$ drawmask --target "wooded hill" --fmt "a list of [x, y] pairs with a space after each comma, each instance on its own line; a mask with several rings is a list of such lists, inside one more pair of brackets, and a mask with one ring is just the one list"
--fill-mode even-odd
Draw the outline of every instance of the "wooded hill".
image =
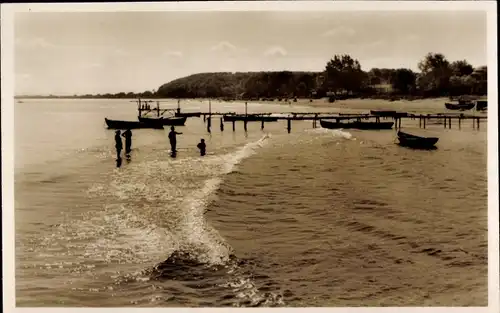
[[424, 97], [452, 96], [466, 94], [484, 95], [487, 91], [487, 70], [486, 66], [474, 69], [466, 60], [450, 62], [441, 54], [428, 53], [418, 65], [420, 72], [415, 72], [409, 69], [384, 69], [374, 68], [367, 72], [361, 70], [361, 66], [358, 60], [353, 59], [348, 55], [336, 55], [326, 64], [324, 72], [295, 72], [287, 71], [273, 72], [201, 73], [174, 80], [159, 87], [154, 96], [165, 98], [215, 98], [238, 99], [287, 98], [319, 98], [327, 96], [334, 96], [338, 98], [355, 97], [374, 97], [388, 95]]

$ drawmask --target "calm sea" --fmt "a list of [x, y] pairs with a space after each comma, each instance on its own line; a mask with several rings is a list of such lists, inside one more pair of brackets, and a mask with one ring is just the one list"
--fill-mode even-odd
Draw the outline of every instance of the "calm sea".
[[[16, 299], [18, 306], [81, 306], [98, 307], [137, 306], [476, 306], [487, 305], [487, 122], [482, 122], [480, 130], [473, 130], [471, 121], [464, 121], [460, 131], [455, 123], [450, 130], [436, 122], [428, 123], [426, 131], [418, 128], [418, 121], [403, 121], [404, 130], [439, 136], [438, 149], [431, 151], [412, 150], [395, 145], [395, 130], [375, 131], [313, 129], [310, 121], [293, 121], [290, 135], [286, 130], [286, 122], [267, 123], [262, 131], [259, 123], [250, 123], [246, 134], [239, 122], [234, 133], [229, 122], [222, 133], [216, 118], [211, 134], [207, 134], [203, 118], [191, 118], [180, 130], [177, 159], [170, 158], [167, 130], [134, 130], [131, 160], [116, 168], [113, 130], [106, 130], [103, 117], [136, 120], [136, 105], [126, 100], [25, 100], [15, 104], [15, 165]], [[336, 112], [361, 111], [377, 108], [443, 112], [443, 102], [402, 102], [343, 105], [331, 104]], [[273, 104], [249, 104], [249, 111], [319, 111], [315, 108]], [[212, 102], [213, 111], [244, 111], [244, 103]], [[184, 111], [208, 111], [208, 103], [194, 100], [182, 102]], [[206, 138], [208, 156], [200, 157], [195, 147], [200, 138]], [[175, 108], [177, 102], [171, 101], [163, 106]]]

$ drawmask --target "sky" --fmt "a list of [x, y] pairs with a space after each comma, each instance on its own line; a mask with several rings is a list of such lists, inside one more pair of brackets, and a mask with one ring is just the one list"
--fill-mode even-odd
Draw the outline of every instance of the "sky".
[[16, 13], [14, 24], [15, 94], [62, 95], [153, 91], [166, 82], [192, 74], [203, 72], [227, 72], [273, 70], [306, 71], [321, 71], [335, 54], [348, 54], [359, 60], [363, 69], [380, 68], [409, 68], [417, 71], [417, 63], [429, 52], [442, 53], [451, 61], [465, 59], [474, 66], [487, 65], [486, 39], [487, 35], [486, 12], [463, 11], [321, 12], [242, 12], [66, 12], [62, 13], [32, 12]]

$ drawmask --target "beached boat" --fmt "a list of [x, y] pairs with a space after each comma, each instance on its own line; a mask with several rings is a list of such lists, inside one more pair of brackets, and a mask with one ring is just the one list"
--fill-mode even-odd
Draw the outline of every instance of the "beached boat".
[[320, 120], [321, 127], [331, 129], [354, 129], [371, 130], [392, 129], [394, 122], [366, 122], [362, 121], [342, 122]]
[[173, 117], [165, 118], [167, 117], [153, 118], [143, 117], [139, 116], [138, 118], [140, 122], [151, 123], [158, 123], [162, 125], [175, 126], [184, 126], [185, 123], [187, 119], [187, 117]]
[[487, 101], [485, 100], [477, 100], [476, 103], [476, 110], [481, 111], [486, 110], [487, 108]]
[[265, 115], [254, 115], [234, 114], [223, 115], [224, 121], [224, 122], [241, 121], [254, 122], [261, 121], [270, 122], [274, 122], [278, 121], [278, 118], [276, 117]]
[[475, 103], [470, 101], [465, 101], [459, 100], [458, 103], [451, 103], [447, 102], [445, 103], [445, 107], [450, 110], [469, 110], [475, 107]]
[[414, 135], [400, 131], [399, 130], [397, 136], [398, 134], [399, 145], [419, 149], [428, 149], [433, 148], [436, 143], [438, 142], [439, 138], [435, 137], [423, 137]]
[[105, 118], [105, 121], [109, 129], [139, 129], [143, 128], [156, 129], [163, 129], [163, 124], [156, 122], [148, 122], [132, 121], [128, 121], [112, 120]]

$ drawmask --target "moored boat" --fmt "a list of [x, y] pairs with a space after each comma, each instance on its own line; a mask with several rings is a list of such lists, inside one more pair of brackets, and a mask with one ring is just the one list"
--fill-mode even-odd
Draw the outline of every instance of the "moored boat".
[[434, 147], [437, 142], [438, 142], [439, 138], [435, 137], [426, 137], [418, 136], [407, 133], [400, 131], [398, 131], [398, 136], [399, 144], [402, 146], [419, 149], [430, 149]]
[[201, 115], [201, 113], [197, 112], [175, 112], [175, 117], [200, 117]]
[[145, 128], [152, 129], [163, 129], [163, 124], [158, 123], [153, 121], [153, 122], [130, 121], [113, 120], [105, 118], [105, 121], [108, 127], [108, 129], [147, 129]]
[[487, 100], [477, 100], [476, 103], [476, 110], [481, 111], [486, 110], [487, 108]]
[[475, 104], [474, 102], [468, 101], [459, 100], [458, 103], [451, 103], [447, 102], [445, 103], [445, 107], [450, 110], [469, 110], [473, 108], [474, 108]]
[[394, 122], [366, 122], [362, 121], [344, 122], [329, 121], [325, 120], [320, 120], [321, 127], [331, 129], [354, 129], [369, 130], [373, 130], [392, 129]]
[[245, 120], [248, 122], [264, 121], [267, 122], [274, 122], [278, 121], [278, 117], [269, 116], [267, 115], [254, 115], [234, 114], [228, 114], [223, 116], [224, 122], [240, 121], [244, 121]]
[[408, 113], [406, 112], [399, 112], [392, 110], [370, 110], [370, 114], [373, 115], [381, 117], [404, 117], [408, 116]]
[[373, 115], [375, 115], [383, 117], [391, 117], [395, 115], [396, 115], [397, 112], [393, 110], [370, 110], [370, 113]]
[[187, 119], [187, 117], [175, 117], [165, 118], [167, 117], [153, 118], [143, 117], [139, 116], [138, 119], [140, 122], [149, 123], [158, 123], [162, 125], [175, 126], [184, 126], [185, 123]]

